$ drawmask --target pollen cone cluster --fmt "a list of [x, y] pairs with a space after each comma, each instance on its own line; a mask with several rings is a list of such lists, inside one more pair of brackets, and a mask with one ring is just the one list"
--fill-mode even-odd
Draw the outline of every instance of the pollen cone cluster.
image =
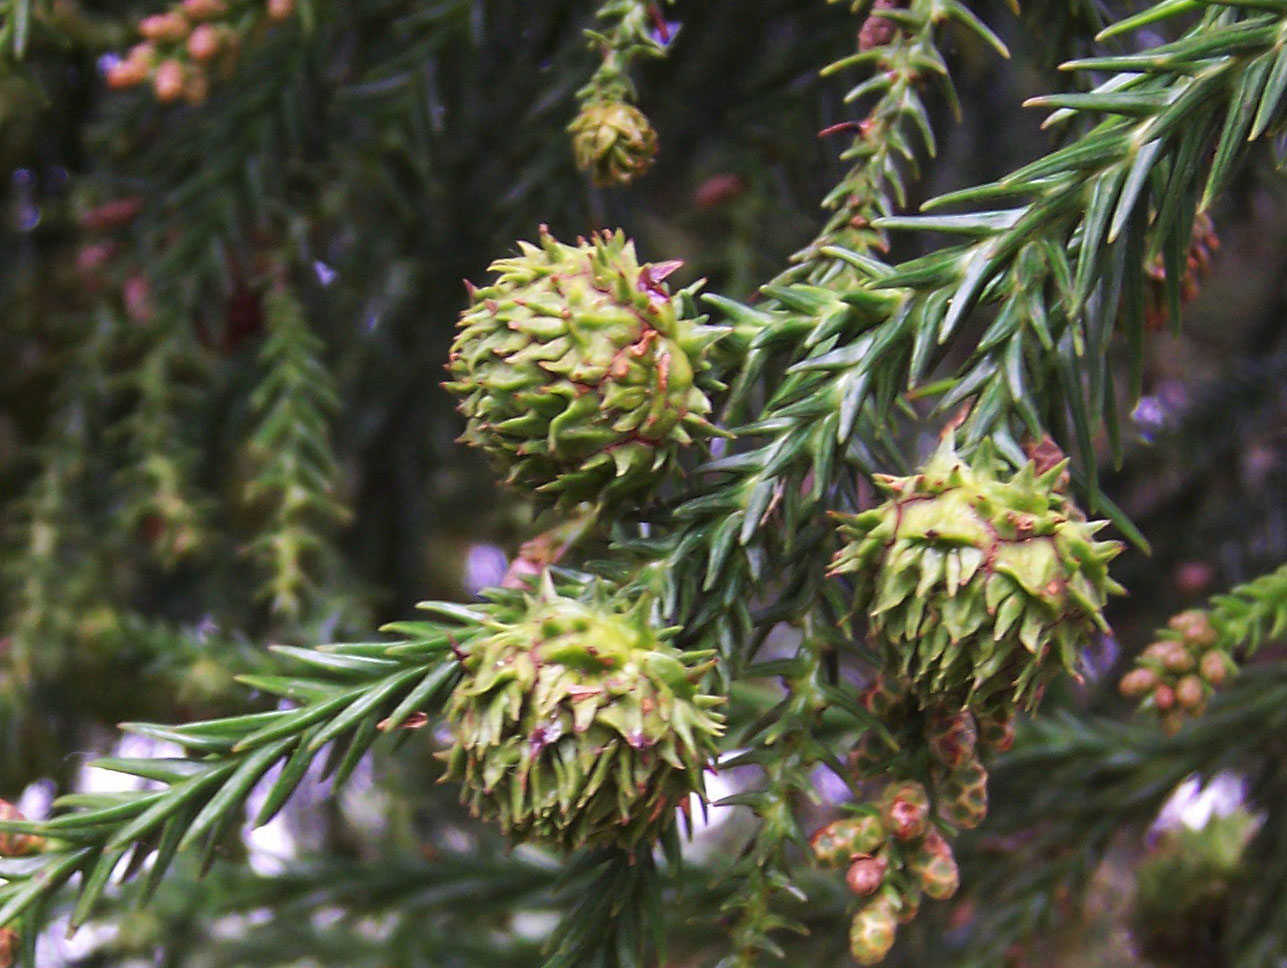
[[547, 578], [513, 623], [497, 623], [493, 633], [469, 645], [462, 659], [465, 674], [449, 700], [446, 715], [455, 732], [455, 743], [447, 754], [449, 778], [463, 783], [463, 798], [477, 815], [496, 821], [515, 841], [537, 839], [566, 849], [616, 845], [627, 849], [654, 841], [673, 821], [676, 809], [687, 806], [691, 793], [703, 793], [702, 770], [712, 759], [722, 727], [721, 698], [699, 693], [696, 683], [706, 669], [709, 653], [686, 653], [667, 645], [646, 616], [643, 603], [624, 606], [601, 593], [596, 601], [584, 601], [557, 594]]
[[539, 246], [520, 242], [521, 256], [494, 262], [495, 283], [471, 292], [471, 305], [461, 316], [448, 367], [453, 380], [446, 386], [460, 396], [467, 427], [462, 439], [484, 449], [498, 461], [511, 485], [565, 506], [584, 501], [638, 500], [654, 489], [682, 447], [714, 431], [706, 418], [712, 409], [707, 394], [720, 386], [710, 374], [705, 352], [723, 331], [701, 325], [688, 290], [671, 295], [662, 281], [679, 263], [639, 264], [633, 244], [621, 233], [604, 232], [574, 245], [562, 244], [542, 229]]
[[1136, 660], [1136, 666], [1122, 678], [1119, 688], [1126, 697], [1142, 699], [1141, 707], [1156, 712], [1165, 731], [1171, 734], [1178, 732], [1188, 716], [1201, 716], [1212, 694], [1237, 672], [1237, 665], [1206, 610], [1194, 609], [1174, 615], [1159, 636]]
[[1108, 595], [1121, 589], [1108, 575], [1108, 564], [1121, 548], [1119, 543], [1094, 539], [1103, 522], [1089, 522], [1059, 487], [1062, 463], [1039, 475], [1031, 463], [1007, 479], [999, 475], [994, 456], [983, 448], [974, 464], [965, 464], [947, 441], [917, 475], [901, 478], [882, 476], [876, 481], [888, 499], [876, 508], [842, 519], [841, 532], [847, 543], [832, 563], [832, 573], [856, 575], [854, 609], [868, 617], [870, 636], [888, 674], [906, 683], [920, 707], [947, 704], [983, 711], [1035, 706], [1046, 683], [1060, 672], [1075, 672], [1079, 650], [1096, 630], [1107, 629], [1101, 613]]
[[914, 919], [924, 896], [938, 901], [954, 896], [959, 886], [959, 871], [952, 848], [932, 822], [929, 791], [918, 782], [902, 780], [887, 785], [879, 802], [860, 805], [853, 813], [817, 831], [809, 841], [816, 859], [824, 866], [846, 867], [846, 886], [860, 901], [850, 927], [851, 956], [862, 966], [881, 963], [893, 946], [898, 925]]

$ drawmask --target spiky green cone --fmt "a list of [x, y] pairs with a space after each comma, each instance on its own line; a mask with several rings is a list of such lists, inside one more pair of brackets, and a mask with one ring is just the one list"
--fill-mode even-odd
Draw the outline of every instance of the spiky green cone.
[[879, 477], [876, 481], [888, 498], [880, 507], [842, 519], [841, 532], [847, 543], [833, 561], [832, 573], [856, 575], [854, 608], [868, 617], [871, 640], [881, 653], [886, 672], [907, 679], [921, 704], [984, 708], [999, 701], [1032, 708], [1046, 683], [1060, 671], [1074, 672], [1080, 648], [1094, 631], [1107, 629], [1101, 613], [1108, 595], [1121, 589], [1108, 575], [1108, 562], [1121, 551], [1121, 543], [1093, 538], [1104, 522], [1090, 522], [1057, 487], [1063, 464], [1039, 475], [1031, 463], [1007, 480], [999, 476], [996, 459], [985, 446], [972, 466], [964, 463], [947, 441], [918, 474], [907, 478]]
[[655, 488], [681, 448], [715, 431], [706, 418], [712, 409], [707, 393], [720, 388], [705, 360], [708, 348], [724, 331], [702, 325], [689, 291], [671, 295], [662, 281], [679, 263], [639, 265], [633, 245], [621, 232], [600, 234], [567, 246], [542, 229], [539, 246], [520, 242], [521, 256], [494, 262], [495, 283], [471, 292], [471, 304], [462, 314], [447, 366], [453, 379], [445, 385], [461, 397], [460, 409], [468, 421], [462, 439], [492, 454], [514, 487], [566, 506], [585, 501], [635, 500]]
[[631, 104], [616, 100], [593, 100], [585, 103], [568, 129], [572, 136], [573, 152], [578, 169], [589, 172], [593, 185], [605, 187], [627, 184], [651, 167], [658, 151], [658, 137], [647, 116]]
[[684, 653], [666, 644], [647, 619], [642, 602], [625, 607], [603, 595], [591, 603], [558, 595], [546, 577], [539, 593], [528, 601], [526, 613], [513, 623], [497, 623], [492, 634], [471, 644], [461, 660], [465, 674], [447, 703], [446, 714], [456, 739], [447, 755], [447, 778], [463, 783], [462, 798], [477, 816], [496, 821], [516, 841], [538, 839], [566, 849], [614, 845], [629, 849], [655, 840], [673, 821], [677, 807], [686, 806], [691, 793], [703, 794], [702, 770], [712, 761], [722, 729], [721, 698], [700, 693], [695, 685], [710, 654]]

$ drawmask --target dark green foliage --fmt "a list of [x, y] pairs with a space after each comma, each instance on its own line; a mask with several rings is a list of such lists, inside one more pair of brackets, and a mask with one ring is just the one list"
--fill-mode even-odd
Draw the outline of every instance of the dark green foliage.
[[[116, 924], [114, 939], [88, 943], [69, 965], [558, 966], [841, 964], [851, 946], [873, 961], [900, 918], [888, 964], [968, 966], [1134, 964], [1128, 951], [1095, 949], [1092, 911], [1113, 871], [1136, 866], [1147, 829], [1181, 780], [1233, 771], [1266, 821], [1240, 858], [1222, 857], [1223, 904], [1186, 967], [1262, 968], [1287, 953], [1285, 569], [1287, 554], [1283, 299], [1287, 198], [1278, 175], [1287, 95], [1287, 1], [967, 3], [963, 0], [535, 3], [375, 0], [238, 5], [238, 53], [193, 103], [159, 103], [152, 83], [108, 87], [103, 69], [165, 5], [0, 0], [0, 482], [4, 593], [0, 656], [0, 797], [46, 779], [58, 792], [50, 820], [0, 824], [47, 837], [43, 853], [0, 860], [0, 922], [13, 921], [27, 959], [63, 925]], [[830, 565], [845, 539], [835, 520], [878, 505], [874, 474], [911, 475], [949, 432], [964, 455], [1025, 467], [1135, 545], [1110, 566], [1132, 597], [1107, 609], [1115, 641], [1080, 620], [1042, 676], [1043, 715], [1013, 732], [1014, 702], [963, 715], [964, 679], [915, 707], [887, 676], [906, 657]], [[559, 305], [500, 315], [462, 287], [543, 225], [565, 240], [618, 226], [712, 325], [694, 348], [711, 370], [675, 410], [702, 429], [632, 463], [628, 501], [609, 502], [591, 474], [555, 510], [499, 487], [442, 383], [459, 312], [469, 305], [492, 326], [465, 388], [481, 401], [497, 389], [494, 342], [538, 343], [564, 318]], [[685, 750], [682, 791], [636, 791], [651, 810], [617, 841], [562, 804], [560, 854], [528, 842], [505, 853], [498, 830], [469, 818], [440, 761], [466, 716], [442, 717], [471, 659], [516, 627], [540, 572], [581, 612], [606, 586], [681, 657], [654, 648], [649, 675], [728, 714], [719, 756], [675, 733], [646, 690], [611, 682], [648, 720], [650, 745]], [[1115, 680], [1171, 615], [1207, 607], [1222, 650], [1246, 665], [1174, 736], [1130, 716]], [[808, 834], [914, 788], [934, 857], [865, 859], [919, 888], [867, 896], [815, 862]], [[556, 381], [529, 359], [530, 396], [494, 397], [482, 413], [529, 427], [558, 474], [570, 439], [526, 413]], [[253, 873], [244, 823], [273, 821], [305, 842], [279, 873]], [[673, 809], [705, 764], [719, 822], [686, 844]], [[614, 109], [605, 152], [579, 151], [601, 187], [576, 170], [577, 111]], [[87, 789], [74, 750], [136, 783], [115, 792]], [[576, 412], [602, 436], [570, 466], [600, 461], [613, 401]], [[528, 696], [488, 687], [472, 695], [486, 724], [506, 705]], [[935, 554], [960, 536], [936, 526], [898, 554]], [[660, 292], [633, 267], [625, 322]], [[501, 751], [521, 759], [537, 730], [517, 715]], [[166, 752], [110, 751], [118, 724]], [[429, 595], [432, 619], [373, 628]], [[596, 685], [553, 671], [574, 706]], [[644, 369], [668, 390], [665, 353]], [[611, 788], [625, 804], [643, 772]], [[577, 377], [559, 391], [591, 404]]]

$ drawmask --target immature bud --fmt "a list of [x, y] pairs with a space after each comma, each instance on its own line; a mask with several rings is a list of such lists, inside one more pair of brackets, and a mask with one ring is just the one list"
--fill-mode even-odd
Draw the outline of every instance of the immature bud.
[[188, 20], [180, 12], [170, 12], [146, 17], [139, 23], [139, 31], [142, 36], [154, 42], [171, 43], [183, 40], [188, 34], [190, 27]]
[[108, 231], [129, 224], [139, 213], [144, 205], [140, 196], [124, 196], [104, 202], [85, 211], [79, 220], [80, 226], [89, 231]]
[[147, 79], [148, 69], [145, 63], [138, 60], [130, 59], [125, 59], [116, 62], [107, 68], [105, 77], [109, 87], [117, 90], [141, 84]]
[[1158, 686], [1153, 694], [1153, 701], [1156, 708], [1161, 711], [1165, 711], [1171, 709], [1175, 704], [1176, 698], [1174, 690], [1169, 686], [1164, 684]]
[[972, 829], [980, 825], [986, 817], [988, 807], [987, 772], [982, 763], [976, 759], [949, 774], [939, 793], [938, 806], [939, 815], [953, 825], [962, 829]]
[[979, 737], [974, 718], [967, 710], [953, 713], [938, 711], [930, 716], [926, 737], [930, 753], [950, 770], [958, 767], [974, 756]]
[[875, 0], [871, 8], [872, 12], [862, 23], [858, 37], [858, 46], [860, 51], [866, 51], [889, 44], [897, 32], [896, 21], [878, 16], [875, 11], [900, 8], [906, 6], [906, 0]]
[[951, 847], [938, 831], [931, 828], [923, 843], [908, 856], [908, 868], [916, 877], [921, 888], [928, 897], [937, 900], [942, 900], [953, 896], [959, 888], [960, 880], [959, 869]]
[[267, 7], [267, 11], [269, 18], [277, 21], [283, 21], [290, 17], [293, 13], [295, 8], [295, 4], [294, 0], [268, 0]]
[[1171, 647], [1173, 643], [1169, 641], [1158, 641], [1152, 643], [1145, 648], [1141, 654], [1141, 658], [1151, 660], [1159, 665], [1163, 664], [1165, 658], [1170, 652]]
[[1128, 698], [1138, 698], [1147, 694], [1157, 687], [1160, 681], [1157, 673], [1151, 669], [1143, 667], [1138, 667], [1125, 674], [1119, 684], [1119, 690], [1122, 695]]
[[192, 20], [208, 20], [223, 17], [227, 12], [227, 5], [225, 0], [183, 0], [182, 8], [185, 15]]
[[149, 323], [154, 316], [155, 308], [152, 300], [150, 283], [146, 276], [140, 273], [134, 273], [127, 278], [122, 285], [122, 297], [127, 315], [132, 322], [143, 324]]
[[188, 38], [187, 47], [188, 53], [195, 61], [206, 62], [213, 58], [219, 51], [221, 44], [221, 32], [218, 28], [210, 24], [199, 24]]
[[810, 845], [815, 857], [820, 864], [827, 866], [838, 866], [842, 864], [848, 859], [847, 840], [834, 823], [816, 831], [810, 838]]
[[1204, 706], [1206, 688], [1199, 676], [1190, 674], [1179, 680], [1175, 687], [1176, 700], [1181, 707], [1190, 712], [1198, 712]]
[[979, 744], [988, 750], [996, 752], [1006, 752], [1013, 746], [1015, 735], [1015, 716], [1012, 710], [993, 710], [986, 714], [981, 714], [976, 717], [979, 740]]
[[148, 41], [143, 41], [131, 47], [126, 58], [127, 62], [134, 64], [141, 68], [145, 74], [149, 74], [159, 61], [158, 54], [155, 45]]
[[897, 923], [901, 925], [912, 922], [919, 912], [921, 901], [921, 891], [904, 888], [899, 891], [897, 908], [896, 913]]
[[861, 965], [875, 965], [882, 961], [893, 947], [898, 923], [895, 901], [889, 895], [882, 893], [867, 903], [855, 916], [851, 924], [850, 937], [850, 949], [852, 957]]
[[873, 854], [883, 846], [888, 838], [879, 816], [872, 813], [840, 819], [815, 832], [810, 842], [819, 863], [830, 866], [838, 866], [849, 863], [853, 858]]
[[1192, 654], [1181, 643], [1171, 642], [1166, 644], [1170, 647], [1162, 658], [1162, 662], [1167, 671], [1174, 673], [1184, 673], [1194, 668], [1196, 662]]
[[153, 81], [155, 93], [158, 100], [165, 103], [172, 102], [184, 95], [186, 80], [183, 65], [177, 60], [171, 59], [163, 62], [158, 66]]
[[1227, 655], [1218, 650], [1210, 650], [1202, 655], [1199, 665], [1200, 676], [1214, 687], [1219, 687], [1225, 683], [1231, 671], [1231, 663]]
[[609, 100], [594, 100], [584, 104], [568, 129], [571, 134], [574, 157], [578, 169], [589, 172], [594, 185], [602, 187], [627, 184], [647, 170], [655, 159], [658, 148], [658, 137], [648, 118], [636, 107], [623, 101]]
[[1208, 646], [1214, 644], [1219, 637], [1206, 612], [1199, 609], [1192, 609], [1180, 613], [1172, 617], [1168, 622], [1168, 626], [1173, 630], [1180, 633], [1189, 644], [1197, 646]]
[[928, 825], [930, 812], [930, 797], [922, 784], [912, 781], [902, 781], [891, 785], [884, 791], [881, 804], [881, 819], [887, 831], [896, 838], [903, 841], [918, 839], [924, 835]]
[[846, 885], [856, 895], [862, 897], [871, 896], [883, 883], [889, 865], [884, 858], [866, 855], [856, 858], [846, 873]]

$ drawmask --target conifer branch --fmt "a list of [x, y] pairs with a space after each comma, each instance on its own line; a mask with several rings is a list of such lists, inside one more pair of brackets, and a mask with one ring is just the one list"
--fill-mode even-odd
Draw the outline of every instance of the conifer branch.
[[[848, 896], [807, 869], [802, 809], [828, 767], [864, 798], [863, 781], [919, 787], [926, 811], [945, 805], [932, 777], [938, 695], [923, 695], [897, 728], [848, 677], [894, 666], [879, 626], [921, 621], [925, 589], [964, 587], [944, 555], [916, 571], [941, 529], [920, 530], [897, 568], [900, 613], [882, 618], [825, 569], [844, 533], [827, 514], [869, 508], [876, 472], [909, 471], [938, 424], [950, 423], [965, 450], [1018, 465], [1047, 433], [1080, 455], [1076, 484], [1095, 497], [1100, 430], [1117, 456], [1122, 412], [1138, 393], [1150, 320], [1178, 313], [1195, 226], [1257, 143], [1281, 132], [1287, 88], [1287, 1], [1162, 0], [1100, 36], [1114, 52], [1134, 27], [1183, 32], [1169, 44], [1072, 63], [1075, 92], [1037, 99], [1066, 137], [1062, 147], [994, 183], [946, 195], [908, 217], [906, 182], [935, 151], [928, 92], [955, 93], [936, 39], [945, 27], [1005, 51], [990, 30], [959, 0], [856, 0], [861, 48], [827, 70], [871, 69], [849, 96], [868, 108], [844, 157], [854, 166], [826, 198], [823, 230], [750, 305], [709, 297], [729, 325], [708, 358], [730, 382], [718, 439], [655, 461], [652, 438], [621, 422], [643, 459], [632, 501], [595, 509], [604, 530], [583, 529], [576, 550], [605, 539], [608, 561], [589, 564], [607, 597], [534, 620], [503, 593], [479, 607], [431, 606], [445, 620], [395, 625], [405, 640], [282, 651], [307, 671], [275, 675], [229, 648], [207, 656], [187, 627], [194, 604], [220, 622], [254, 613], [228, 559], [201, 576], [104, 573], [102, 548], [130, 547], [120, 529], [155, 515], [175, 537], [160, 551], [177, 557], [200, 517], [191, 482], [200, 415], [185, 414], [175, 378], [187, 358], [186, 321], [151, 330], [114, 396], [93, 364], [57, 377], [73, 405], [34, 405], [20, 432], [47, 427], [11, 571], [20, 620], [20, 692], [34, 657], [58, 658], [64, 642], [91, 641], [112, 669], [149, 659], [165, 691], [223, 712], [229, 659], [251, 663], [245, 683], [283, 708], [180, 726], [129, 728], [183, 746], [183, 758], [102, 762], [150, 784], [133, 794], [68, 796], [47, 823], [0, 825], [48, 837], [44, 854], [0, 860], [0, 921], [16, 919], [29, 946], [59, 895], [79, 925], [126, 880], [153, 892], [182, 851], [205, 864], [236, 835], [251, 789], [268, 789], [267, 818], [323, 753], [341, 783], [381, 732], [432, 720], [463, 673], [484, 680], [456, 706], [479, 734], [535, 690], [497, 663], [467, 664], [474, 637], [514, 632], [497, 652], [507, 661], [560, 635], [584, 669], [557, 672], [576, 723], [606, 690], [627, 698], [593, 708], [607, 726], [653, 715], [611, 762], [626, 763], [595, 833], [647, 821], [640, 843], [578, 858], [562, 895], [552, 892], [553, 863], [479, 864], [488, 913], [509, 897], [527, 909], [566, 908], [548, 951], [548, 968], [647, 965], [681, 917], [724, 918], [732, 967], [818, 948], [788, 933], [838, 921]], [[583, 77], [563, 69], [582, 41], [562, 7], [376, 2], [299, 8], [325, 14], [314, 31], [272, 31], [244, 53], [252, 61], [193, 110], [157, 111], [154, 97], [113, 98], [103, 129], [142, 160], [123, 173], [156, 190], [135, 230], [149, 270], [232, 376], [205, 427], [254, 422], [253, 459], [235, 464], [229, 504], [245, 499], [269, 521], [252, 546], [278, 620], [300, 627], [340, 569], [341, 467], [388, 501], [390, 527], [438, 515], [415, 491], [452, 433], [421, 369], [446, 338], [424, 319], [450, 299], [431, 265], [471, 274], [481, 249], [536, 223], [584, 225], [584, 189], [565, 174], [566, 142], [547, 136]], [[1232, 765], [1251, 779], [1255, 802], [1277, 809], [1287, 778], [1273, 755], [1287, 689], [1278, 666], [1254, 667], [1179, 735], [1063, 716], [1036, 728], [993, 777], [994, 823], [976, 854], [1000, 875], [965, 874], [984, 891], [970, 954], [995, 962], [1013, 941], [1053, 923], [1061, 891], [1082, 886], [1121, 828], [1142, 829], [1180, 777]], [[594, 639], [628, 610], [640, 633], [686, 650], [648, 653], [662, 697], [694, 691], [731, 709], [720, 767], [756, 772], [725, 804], [749, 807], [757, 826], [736, 858], [718, 851], [692, 876], [680, 873], [673, 807], [701, 785], [654, 788], [640, 749], [662, 748], [686, 720], [638, 699], [639, 681], [614, 681]], [[485, 815], [498, 786], [520, 803], [500, 815], [531, 824], [527, 762], [545, 754], [542, 822], [562, 824], [569, 850], [583, 847], [588, 823], [570, 791], [591, 772], [557, 759], [544, 727], [512, 714], [501, 744], [475, 734], [465, 802]], [[270, 293], [258, 392], [238, 393], [259, 317], [241, 329], [210, 307], [253, 280], [289, 235], [292, 262], [313, 266], [333, 300], [334, 327], [306, 322], [299, 290]], [[598, 72], [576, 97], [633, 108], [632, 64], [669, 46], [656, 3], [606, 0]], [[1229, 963], [1261, 968], [1287, 933], [1287, 846], [1278, 827], [1263, 834], [1264, 876], [1244, 887]], [[1224, 644], [1257, 649], [1287, 627], [1287, 571], [1281, 568], [1214, 600], [1209, 618]], [[110, 512], [85, 507], [88, 471], [105, 438], [96, 413], [109, 411], [126, 439], [125, 508], [97, 544], [83, 535]], [[421, 953], [533, 964], [538, 940], [436, 925]], [[595, 156], [613, 184], [642, 171], [656, 146], [646, 119], [619, 112], [595, 120], [611, 150]], [[1034, 1], [1028, 15], [1054, 25], [1038, 45], [1081, 50], [1106, 13], [1098, 0]], [[530, 401], [558, 409], [542, 373], [559, 307], [536, 312], [521, 337], [506, 316], [482, 352], [508, 340], [528, 354]], [[276, 929], [262, 951], [295, 937], [376, 965], [371, 937], [302, 926]], [[1026, 645], [1050, 670], [1073, 667], [1088, 630], [1071, 629], [1055, 643], [1025, 617]], [[368, 561], [391, 549], [416, 563], [391, 567], [399, 590], [425, 580], [423, 527], [406, 540], [375, 537]], [[652, 376], [681, 388], [688, 377], [673, 353], [617, 388], [644, 415]], [[965, 239], [899, 265], [887, 256], [890, 233], [917, 231]], [[906, 727], [877, 776], [837, 760], [846, 748]], [[526, 75], [547, 77], [537, 98], [489, 55], [494, 36], [510, 38]], [[910, 834], [883, 856], [913, 907], [922, 893], [898, 852], [926, 846]], [[624, 286], [638, 307], [668, 299], [661, 263]], [[366, 902], [310, 870], [296, 888], [358, 911]], [[581, 409], [513, 448], [587, 436]], [[0, 57], [20, 46], [11, 12], [42, 4], [0, 0]], [[441, 867], [443, 896], [461, 898], [470, 873], [454, 855]], [[338, 401], [355, 390], [356, 442], [331, 430]], [[397, 871], [370, 870], [372, 891], [409, 890]], [[1065, 593], [1062, 576], [1025, 595], [1043, 606]], [[684, 773], [697, 776], [716, 750], [713, 731]], [[597, 360], [615, 369], [657, 333]], [[625, 196], [592, 194], [593, 206], [630, 211]], [[1008, 725], [963, 713], [974, 735]], [[870, 650], [846, 624], [871, 618]], [[963, 608], [942, 619], [955, 645]], [[664, 866], [648, 849], [666, 826]], [[662, 907], [682, 887], [698, 903]]]
[[[1048, 123], [1103, 119], [1074, 142], [990, 185], [959, 191], [927, 203], [927, 210], [1019, 199], [1019, 206], [878, 220], [877, 227], [961, 234], [973, 239], [899, 266], [869, 270], [872, 290], [906, 292], [897, 312], [862, 338], [886, 348], [881, 371], [895, 370], [902, 384], [925, 393], [943, 347], [966, 337], [965, 325], [983, 306], [997, 309], [969, 357], [947, 381], [933, 385], [940, 413], [970, 403], [962, 431], [967, 443], [990, 437], [1017, 462], [1023, 459], [1015, 435], [1054, 429], [1063, 437], [1068, 414], [1087, 480], [1096, 478], [1092, 433], [1102, 423], [1116, 454], [1120, 452], [1117, 427], [1122, 405], [1111, 377], [1113, 336], [1120, 330], [1126, 338], [1133, 396], [1138, 393], [1145, 320], [1144, 260], [1160, 253], [1165, 269], [1165, 299], [1172, 321], [1177, 320], [1194, 219], [1223, 188], [1251, 142], [1278, 128], [1284, 108], [1284, 86], [1276, 80], [1287, 60], [1280, 15], [1258, 13], [1260, 7], [1215, 4], [1183, 38], [1140, 54], [1085, 59], [1065, 65], [1066, 69], [1119, 71], [1092, 91], [1033, 99], [1030, 104], [1055, 109]], [[814, 364], [849, 373], [870, 368], [869, 356], [845, 346]]]
[[[697, 470], [703, 482], [673, 513], [681, 528], [661, 569], [661, 592], [670, 614], [682, 616], [686, 634], [696, 641], [704, 634], [720, 644], [735, 677], [781, 676], [789, 688], [780, 705], [759, 719], [744, 738], [751, 751], [737, 761], [761, 766], [766, 773], [764, 787], [732, 798], [754, 810], [762, 824], [733, 871], [739, 882], [724, 908], [733, 921], [731, 965], [751, 966], [762, 953], [780, 951], [771, 934], [782, 929], [801, 931], [802, 926], [777, 909], [795, 890], [787, 851], [805, 842], [794, 812], [812, 793], [814, 767], [837, 758], [815, 735], [823, 708], [842, 697], [827, 692], [825, 664], [840, 642], [834, 632], [844, 611], [829, 599], [821, 568], [779, 572], [769, 562], [821, 556], [829, 529], [818, 519], [836, 476], [839, 446], [852, 432], [857, 412], [846, 414], [837, 395], [853, 391], [796, 365], [770, 393], [761, 418], [734, 431], [740, 441], [768, 438], [762, 446], [715, 459]], [[991, 39], [991, 33], [959, 4], [917, 0], [906, 10], [886, 9], [891, 27], [873, 44], [864, 30], [864, 49], [826, 69], [831, 73], [856, 65], [875, 67], [873, 79], [853, 89], [850, 99], [878, 94], [848, 155], [857, 162], [823, 204], [836, 210], [814, 243], [796, 256], [797, 266], [783, 278], [801, 274], [820, 285], [775, 283], [763, 289], [770, 301], [754, 309], [711, 297], [741, 331], [752, 333], [723, 418], [730, 423], [762, 378], [767, 361], [778, 353], [805, 360], [833, 344], [842, 321], [855, 312], [879, 312], [886, 297], [879, 295], [856, 308], [844, 301], [853, 266], [837, 254], [836, 238], [844, 238], [859, 252], [884, 245], [882, 236], [868, 227], [872, 218], [905, 202], [902, 165], [915, 166], [918, 150], [934, 153], [927, 107], [916, 92], [916, 83], [928, 74], [951, 89], [945, 64], [933, 41], [944, 22], [958, 18]], [[777, 621], [801, 622], [805, 636], [794, 660], [757, 667], [752, 662], [768, 631]], [[777, 602], [757, 616], [750, 614], [748, 588], [774, 586]]]
[[601, 60], [588, 82], [576, 95], [581, 103], [595, 101], [633, 101], [637, 99], [637, 91], [629, 73], [632, 63], [639, 58], [662, 58], [671, 37], [659, 3], [666, 0], [604, 0], [597, 12], [597, 19], [605, 23], [602, 30], [586, 30], [586, 36], [599, 51]]
[[329, 419], [340, 404], [334, 382], [321, 358], [323, 342], [309, 330], [299, 298], [288, 286], [278, 283], [265, 298], [266, 337], [259, 356], [265, 375], [249, 400], [258, 421], [248, 443], [249, 457], [256, 469], [244, 492], [247, 503], [266, 507], [268, 520], [248, 549], [268, 573], [262, 593], [278, 616], [291, 623], [300, 621], [335, 568], [327, 529], [348, 519], [350, 513], [339, 498], [338, 466], [330, 444]]
[[123, 529], [144, 531], [162, 565], [169, 567], [198, 549], [204, 540], [204, 503], [196, 496], [193, 478], [198, 455], [183, 435], [180, 409], [185, 399], [185, 382], [200, 365], [180, 326], [169, 316], [165, 321], [153, 320], [150, 327], [140, 326], [141, 356], [112, 380], [117, 391], [135, 398], [124, 419], [108, 432], [124, 440], [128, 463], [118, 474], [126, 505], [121, 515]]
[[23, 498], [17, 503], [18, 519], [12, 523], [14, 540], [4, 570], [11, 596], [6, 633], [11, 637], [11, 648], [4, 654], [4, 664], [12, 670], [16, 686], [28, 684], [38, 668], [58, 666], [65, 654], [71, 629], [72, 603], [82, 604], [101, 596], [102, 577], [95, 556], [83, 554], [87, 526], [80, 508], [83, 484], [99, 467], [90, 457], [109, 388], [109, 378], [104, 364], [113, 329], [109, 319], [80, 316], [69, 333], [72, 343], [65, 351], [64, 362], [68, 376], [57, 392], [52, 420], [36, 452], [39, 463]]
[[1227, 649], [1238, 649], [1248, 656], [1255, 654], [1266, 642], [1281, 640], [1287, 633], [1287, 564], [1212, 599], [1211, 620]]
[[405, 725], [414, 714], [437, 709], [453, 686], [457, 667], [451, 652], [479, 632], [485, 613], [444, 605], [435, 609], [460, 621], [403, 622], [388, 628], [404, 636], [402, 642], [337, 645], [313, 650], [279, 647], [279, 653], [308, 667], [305, 674], [242, 677], [246, 685], [294, 704], [288, 708], [172, 727], [149, 724], [126, 724], [127, 731], [182, 746], [188, 755], [181, 759], [101, 759], [95, 766], [152, 781], [152, 788], [119, 794], [70, 794], [54, 805], [64, 811], [47, 822], [0, 821], [0, 831], [32, 833], [49, 839], [46, 852], [27, 858], [0, 860], [0, 925], [9, 924], [80, 874], [71, 921], [73, 929], [86, 921], [123, 860], [130, 858], [121, 877], [128, 881], [142, 874], [142, 897], [152, 894], [179, 851], [199, 847], [203, 866], [209, 866], [225, 836], [241, 827], [246, 799], [271, 769], [281, 766], [253, 823], [266, 824], [281, 808], [317, 758], [326, 752], [326, 771], [339, 786], [379, 736]]

